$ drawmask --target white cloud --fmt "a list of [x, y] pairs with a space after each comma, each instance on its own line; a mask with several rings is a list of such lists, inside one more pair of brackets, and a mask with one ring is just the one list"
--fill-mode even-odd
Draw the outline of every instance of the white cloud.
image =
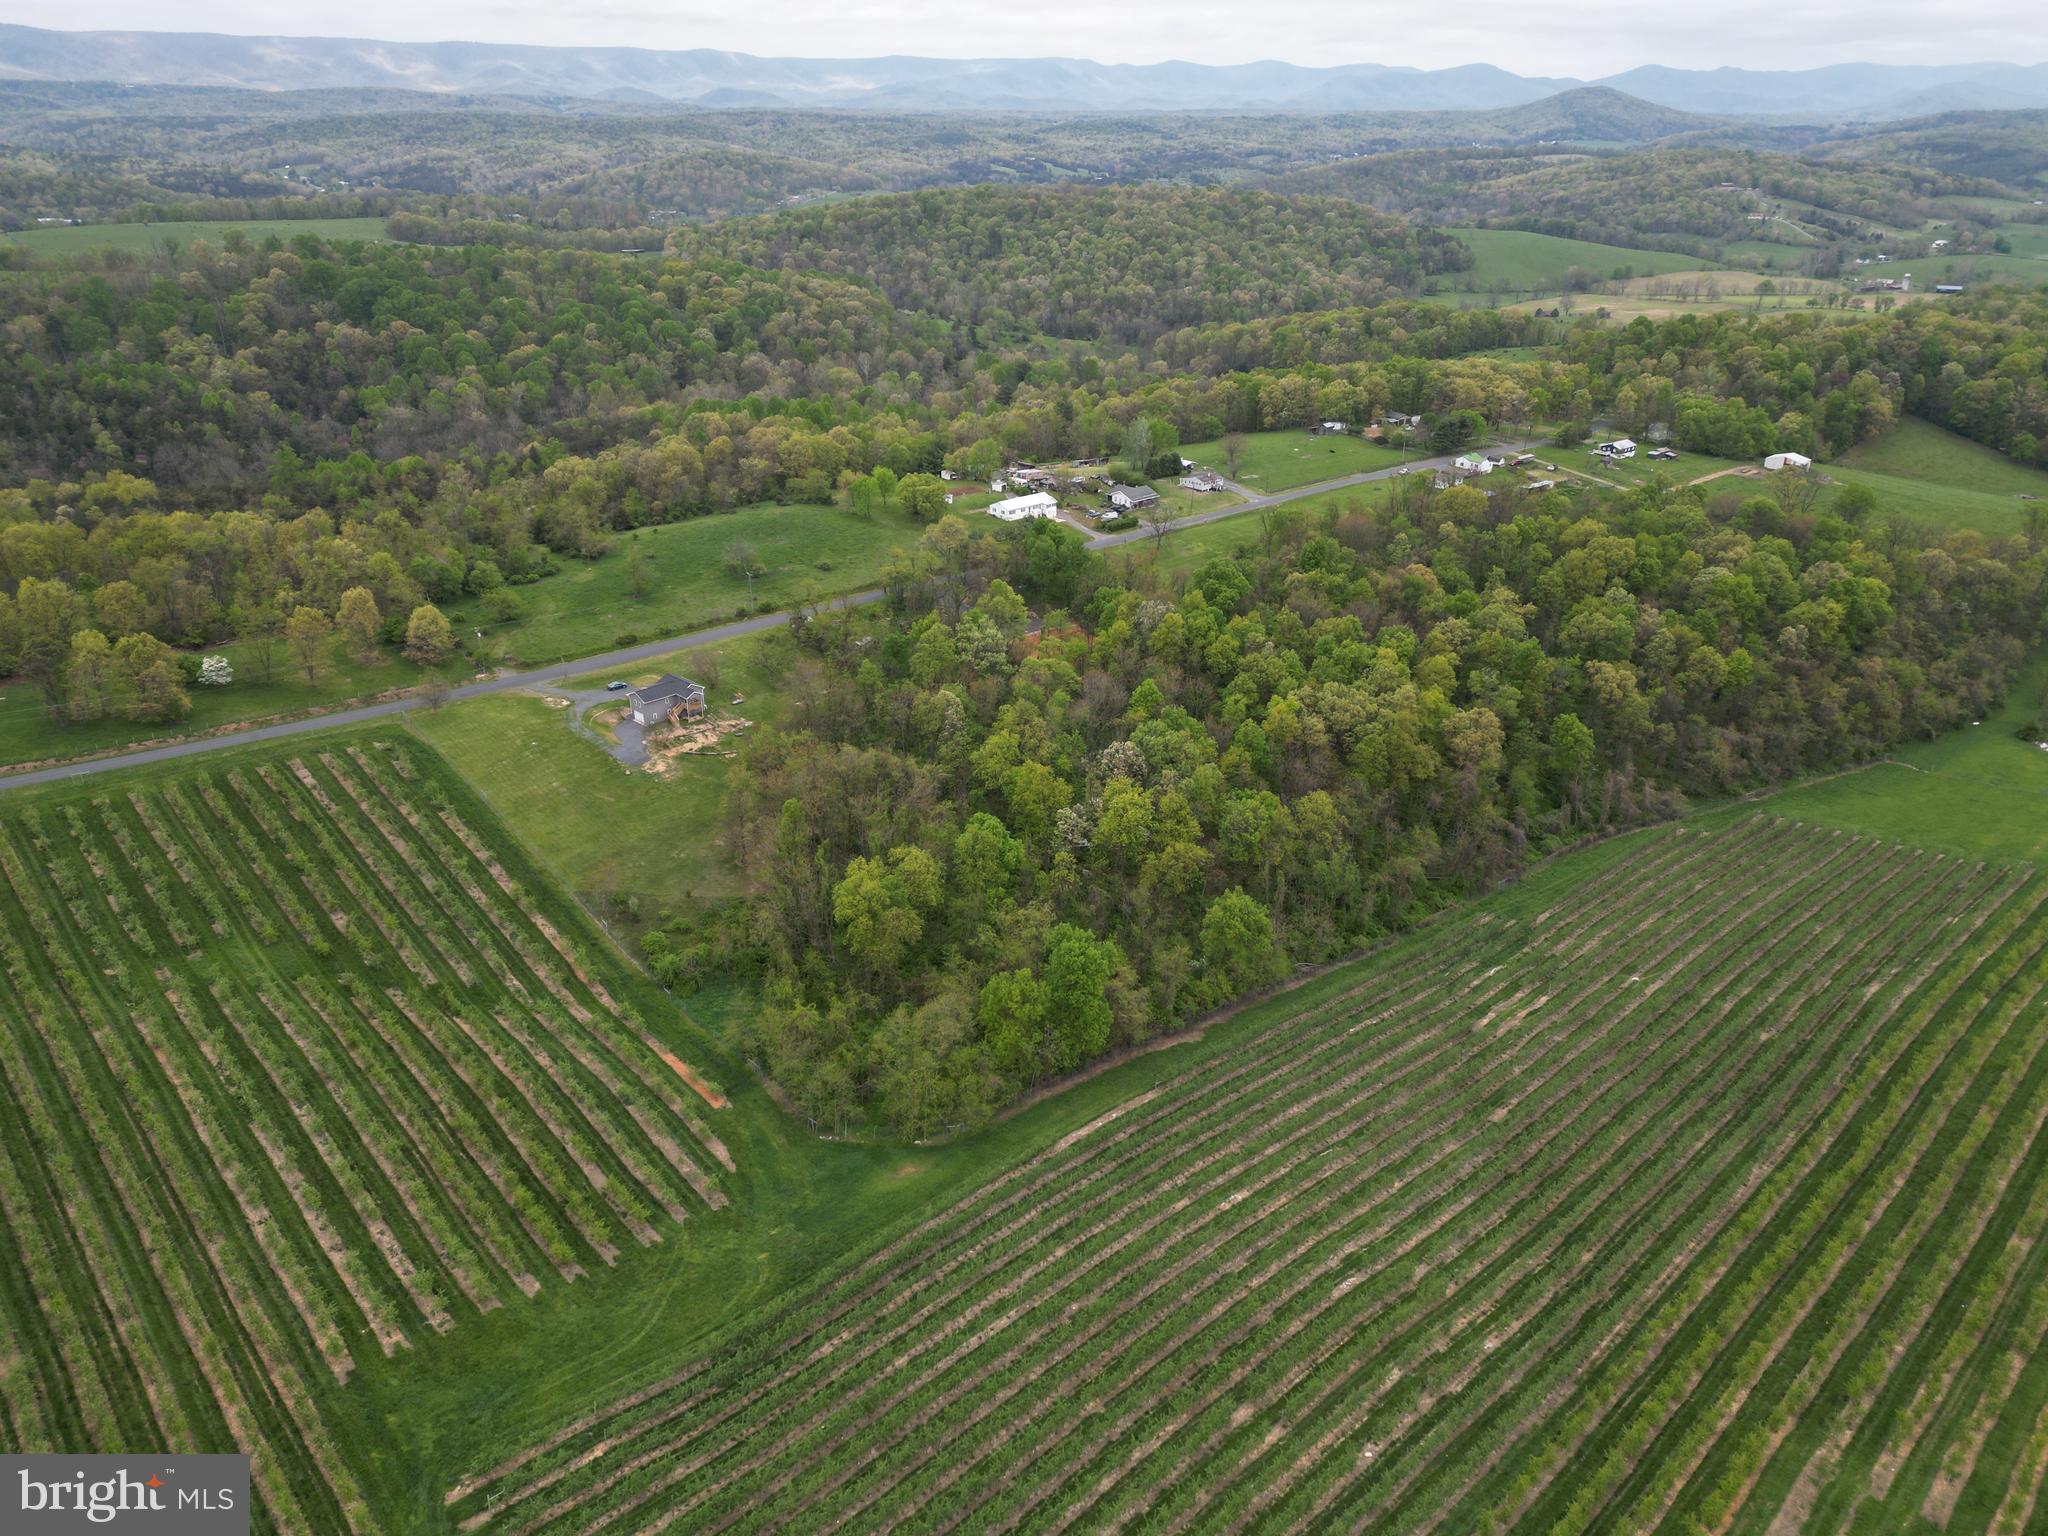
[[716, 48], [771, 56], [858, 57], [895, 53], [942, 57], [1063, 56], [1127, 63], [1179, 59], [1212, 64], [1278, 59], [1305, 65], [1369, 62], [1430, 68], [1488, 62], [1520, 73], [1596, 78], [1642, 64], [1794, 69], [1835, 62], [1943, 63], [2001, 59], [2027, 63], [2048, 55], [2048, 33], [2034, 4], [2009, 0], [1827, 0], [1796, 7], [1769, 0], [1732, 0], [1694, 11], [1613, 0], [1579, 0], [1543, 11], [1500, 0], [1474, 0], [1457, 7], [1313, 0], [1131, 0], [1038, 0], [1032, 5], [948, 4], [933, 0], [789, 0], [739, 7], [627, 0], [453, 0], [424, 4], [387, 0], [302, 0], [287, 10], [250, 0], [6, 0], [1, 20], [62, 29], [169, 30], [655, 48]]

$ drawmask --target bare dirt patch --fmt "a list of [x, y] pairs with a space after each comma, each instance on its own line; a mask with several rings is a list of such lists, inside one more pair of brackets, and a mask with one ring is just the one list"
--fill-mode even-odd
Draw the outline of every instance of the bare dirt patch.
[[650, 732], [645, 741], [648, 758], [646, 770], [661, 777], [671, 773], [681, 758], [694, 755], [709, 755], [726, 758], [737, 757], [736, 751], [722, 745], [726, 740], [751, 728], [753, 722], [741, 716], [708, 715], [696, 720], [684, 722], [657, 732]]
[[717, 1089], [680, 1058], [663, 1048], [654, 1046], [658, 1055], [678, 1076], [712, 1108], [721, 1109], [729, 1107], [729, 1100]]

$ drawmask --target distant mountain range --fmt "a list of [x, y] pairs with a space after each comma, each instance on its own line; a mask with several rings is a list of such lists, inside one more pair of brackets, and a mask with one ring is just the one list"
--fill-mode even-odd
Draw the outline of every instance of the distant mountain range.
[[949, 60], [897, 56], [850, 60], [767, 58], [709, 49], [675, 51], [145, 32], [67, 32], [0, 24], [0, 81], [81, 81], [282, 90], [392, 88], [453, 94], [530, 96], [711, 107], [1152, 111], [1198, 109], [1311, 112], [1499, 109], [1520, 106], [1590, 85], [1604, 86], [1670, 111], [1731, 116], [1882, 120], [1961, 109], [2048, 107], [2048, 64], [1893, 65], [1847, 64], [1800, 70], [1638, 68], [1594, 81], [1521, 76], [1486, 64], [1427, 70], [1365, 63], [1313, 68], [1270, 61], [1224, 66], [1190, 64], [1108, 65], [1070, 58]]

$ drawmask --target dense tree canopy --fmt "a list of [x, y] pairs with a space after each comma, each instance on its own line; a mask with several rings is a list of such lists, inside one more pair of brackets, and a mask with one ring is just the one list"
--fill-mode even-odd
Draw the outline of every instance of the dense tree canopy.
[[681, 254], [714, 253], [757, 265], [852, 275], [877, 284], [898, 306], [942, 313], [991, 340], [1010, 341], [1029, 334], [1135, 343], [1176, 327], [1367, 303], [1395, 296], [1423, 276], [1469, 265], [1469, 252], [1449, 237], [1337, 200], [1280, 197], [1261, 192], [1145, 187], [979, 187], [837, 202], [675, 235], [671, 248]]
[[[733, 963], [766, 976], [767, 1007], [747, 1028], [748, 1047], [814, 1116], [838, 1124], [871, 1110], [912, 1136], [975, 1120], [1009, 1095], [1274, 981], [1293, 964], [1328, 960], [1514, 871], [1535, 849], [1668, 810], [1680, 794], [1722, 795], [1853, 760], [1978, 715], [2041, 629], [2048, 559], [2022, 542], [1869, 533], [1849, 518], [1772, 496], [1665, 492], [1493, 497], [1461, 488], [1409, 494], [1386, 513], [1282, 517], [1238, 556], [1215, 558], [1184, 586], [1117, 582], [1094, 556], [1063, 564], [1037, 557], [1070, 537], [1050, 528], [981, 533], [944, 521], [892, 582], [897, 612], [878, 641], [847, 616], [808, 621], [790, 728], [760, 741], [746, 760], [727, 835], [755, 887], [744, 908], [657, 934], [649, 953], [673, 981]], [[1020, 593], [1060, 610], [1028, 633]]]

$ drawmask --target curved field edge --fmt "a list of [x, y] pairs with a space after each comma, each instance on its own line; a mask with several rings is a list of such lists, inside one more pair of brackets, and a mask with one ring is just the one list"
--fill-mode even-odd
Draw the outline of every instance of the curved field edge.
[[[1750, 1391], [1808, 1358], [1854, 1385], [1963, 1306], [1995, 1248], [2039, 1226], [2040, 1008], [2048, 918], [2038, 880], [1965, 862], [1756, 817], [1729, 831], [1650, 833], [1558, 865], [1431, 934], [1096, 1084], [1013, 1171], [672, 1362], [622, 1401], [451, 1480], [450, 1513], [469, 1529], [793, 1528], [837, 1521], [934, 1529], [1116, 1527], [1141, 1516], [1166, 1529], [1433, 1526], [1403, 1494], [1424, 1486], [1463, 1501], [1450, 1526], [1799, 1528], [1800, 1500], [1844, 1486], [1806, 1433], [1815, 1416], [1745, 1407]], [[1200, 1109], [1186, 1084], [1258, 1055], [1249, 1043], [1278, 1022], [1287, 1052], [1326, 1051], [1337, 1024], [1362, 1029], [1376, 986], [1405, 987], [1419, 1029], [1486, 1030], [1470, 1089], [1424, 1072], [1399, 1093], [1476, 1094], [1501, 1057], [1526, 1063], [1471, 1103], [1490, 1117], [1443, 1120], [1447, 1162], [1419, 1163], [1378, 1230], [1299, 1224], [1351, 1147], [1298, 1140], [1259, 1192], [1215, 1160], [1184, 1162]], [[1967, 1350], [1895, 1501], [1934, 1501], [1976, 1530], [2003, 1504], [2040, 1410], [2037, 1370], [2004, 1364], [1991, 1347]], [[1423, 1102], [1330, 1099], [1328, 1081], [1270, 1062], [1272, 1099], [1235, 1110], [1234, 1157], [1254, 1167], [1313, 1100], [1326, 1135]], [[1545, 1211], [1565, 1186], [1617, 1204], [1573, 1216], [1586, 1252], [1558, 1274], [1501, 1240], [1515, 1205], [1452, 1198], [1468, 1180], [1533, 1181], [1516, 1199]], [[1146, 1164], [1074, 1230], [1064, 1269], [1036, 1263], [1060, 1238], [1016, 1214], [1036, 1202], [1056, 1214], [1078, 1167], [1149, 1134]], [[1964, 1247], [1932, 1293], [1904, 1282], [1886, 1244], [1858, 1254], [1857, 1230], [1943, 1257], [1944, 1232]], [[1740, 1135], [1677, 1155], [1668, 1110], [1685, 1103]], [[1561, 912], [1582, 925], [1569, 954], [1518, 959], [1515, 932], [1539, 932]], [[1446, 1294], [1420, 1289], [1385, 1243], [1439, 1243]], [[1269, 1207], [1307, 1246], [1282, 1264], [1242, 1213]], [[1565, 1394], [1580, 1368], [1610, 1406], [1573, 1431]], [[1029, 1427], [1002, 1417], [1002, 1402], [1041, 1402], [1049, 1389], [1075, 1409]], [[1348, 1306], [1387, 1355], [1361, 1360], [1342, 1320]], [[1278, 1409], [1296, 1389], [1333, 1410], [1313, 1425]], [[1583, 1021], [1545, 1008], [1553, 986], [1582, 997]], [[1522, 1126], [1513, 1110], [1541, 1088], [1550, 1119]], [[1973, 1215], [1960, 1236], [1943, 1226], [1941, 1191]], [[1431, 993], [1433, 961], [1479, 1000]], [[1216, 1465], [1251, 1468], [1246, 1480], [1175, 1475]], [[2005, 1307], [1995, 1339], [2039, 1325]], [[1347, 1282], [1342, 1266], [1377, 1251], [1380, 1265]], [[1292, 1285], [1300, 1265], [1330, 1276], [1320, 1290]], [[1738, 1084], [1779, 1104], [1771, 1115], [1729, 1091]], [[1657, 1214], [1634, 1233], [1611, 1224], [1635, 1209]], [[1121, 1263], [1071, 1291], [1071, 1271]], [[1656, 1005], [1623, 998], [1668, 984]], [[1374, 1025], [1398, 1052], [1400, 1023]]]

